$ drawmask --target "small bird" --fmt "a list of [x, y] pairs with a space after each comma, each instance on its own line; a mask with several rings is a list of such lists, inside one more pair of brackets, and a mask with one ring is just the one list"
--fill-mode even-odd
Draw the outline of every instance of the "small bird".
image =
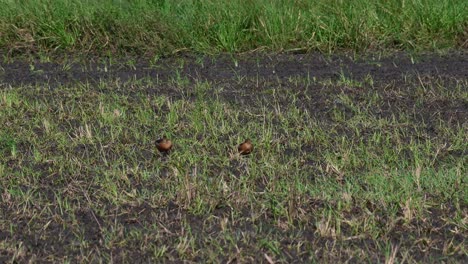
[[156, 148], [162, 153], [167, 153], [171, 150], [172, 146], [173, 146], [171, 141], [168, 139], [164, 137], [163, 138], [156, 140]]
[[245, 141], [238, 146], [238, 150], [241, 155], [247, 155], [251, 153], [253, 149], [253, 144], [252, 144], [250, 139], [246, 139]]

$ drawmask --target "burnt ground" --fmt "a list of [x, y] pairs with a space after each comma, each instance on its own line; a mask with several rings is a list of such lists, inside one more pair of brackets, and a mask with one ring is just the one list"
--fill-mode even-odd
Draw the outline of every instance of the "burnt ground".
[[[433, 54], [412, 55], [400, 53], [385, 56], [369, 55], [356, 58], [344, 55], [327, 56], [319, 54], [247, 54], [235, 56], [223, 55], [214, 57], [189, 55], [160, 59], [153, 63], [146, 59], [130, 58], [115, 60], [93, 58], [76, 60], [68, 58], [59, 58], [56, 62], [24, 61], [19, 60], [0, 63], [0, 89], [24, 85], [47, 87], [52, 90], [78, 83], [88, 83], [103, 91], [108, 88], [100, 87], [99, 83], [111, 80], [125, 83], [140, 82], [139, 87], [131, 89], [118, 89], [112, 91], [131, 96], [135, 94], [162, 94], [177, 98], [196, 98], [196, 92], [189, 89], [196, 82], [208, 81], [220, 91], [219, 95], [224, 100], [247, 107], [260, 101], [268, 103], [268, 91], [271, 86], [293, 89], [299, 96], [308, 95], [307, 100], [295, 102], [318, 118], [330, 119], [329, 112], [332, 107], [348, 107], [337, 102], [336, 95], [342, 93], [349, 94], [354, 100], [364, 100], [369, 89], [380, 91], [384, 100], [380, 108], [373, 111], [377, 115], [392, 115], [403, 109], [414, 112], [414, 121], [424, 123], [428, 133], [434, 133], [431, 125], [438, 117], [466, 126], [468, 115], [468, 99], [448, 100], [431, 99], [420, 103], [413, 84], [437, 84], [449, 89], [458, 85], [466, 85], [468, 80], [468, 52], [459, 51], [441, 55]], [[131, 205], [125, 208], [107, 205], [102, 208], [109, 213], [96, 216], [91, 209], [83, 208], [72, 213], [71, 219], [60, 219], [52, 222], [29, 218], [26, 213], [18, 213], [20, 207], [3, 194], [0, 207], [2, 218], [16, 223], [19, 227], [15, 233], [0, 229], [0, 241], [20, 241], [23, 248], [16, 258], [21, 261], [38, 259], [53, 262], [59, 259], [67, 259], [73, 262], [82, 253], [74, 248], [74, 227], [66, 224], [80, 225], [81, 237], [89, 244], [90, 252], [113, 258], [115, 262], [132, 259], [138, 262], [149, 262], [153, 251], [141, 252], [137, 241], [123, 248], [117, 245], [113, 248], [103, 248], [105, 230], [109, 231], [116, 221], [128, 229], [148, 229], [156, 221], [163, 224], [157, 234], [149, 233], [144, 243], [159, 246], [176, 244], [180, 234], [189, 226], [193, 236], [199, 237], [220, 232], [219, 219], [233, 217], [233, 209], [221, 206], [212, 212], [211, 217], [192, 214], [170, 201], [164, 208], [154, 208], [145, 204]], [[251, 223], [248, 208], [236, 211], [236, 219], [230, 228], [239, 231], [238, 235], [246, 236], [245, 241], [270, 247], [259, 238], [263, 233], [281, 242], [276, 249], [289, 262], [307, 262], [313, 254], [317, 260], [324, 262], [359, 262], [362, 256], [346, 252], [382, 252], [382, 245], [379, 240], [366, 237], [341, 240], [317, 235], [315, 222], [311, 219], [296, 224], [302, 228], [278, 228], [278, 219], [269, 218], [267, 214]], [[450, 256], [450, 245], [463, 245], [466, 239], [467, 232], [449, 223], [443, 219], [458, 217], [453, 206], [449, 203], [438, 205], [425, 212], [423, 217], [408, 223], [401, 219], [390, 219], [378, 205], [369, 204], [367, 208], [356, 207], [349, 210], [350, 218], [367, 218], [367, 211], [373, 212], [376, 221], [381, 225], [386, 225], [393, 221], [394, 230], [380, 238], [407, 248], [412, 260], [423, 262], [465, 262], [468, 256], [458, 253]], [[306, 214], [311, 215], [327, 206], [310, 197], [304, 199], [300, 209]], [[29, 225], [35, 220], [39, 231], [41, 226], [47, 225], [47, 232], [37, 233], [22, 231], [21, 226]], [[13, 251], [0, 251], [0, 262], [12, 259]], [[369, 260], [373, 262], [385, 262], [385, 256], [370, 253]], [[229, 251], [223, 262], [236, 261], [239, 253]], [[350, 81], [363, 82], [365, 89], [356, 89], [345, 84]], [[170, 82], [185, 82], [189, 88], [183, 92]], [[170, 262], [180, 258], [175, 250], [168, 248]], [[265, 261], [264, 255], [251, 253], [251, 261]], [[255, 250], [247, 244], [238, 244], [241, 251]], [[230, 242], [222, 239], [217, 247], [228, 247]], [[350, 231], [343, 225], [342, 230], [344, 238]], [[462, 204], [461, 212], [467, 213], [468, 205]], [[201, 261], [198, 257], [183, 256], [193, 261]], [[44, 193], [53, 201], [55, 195]], [[330, 89], [323, 88], [330, 81]], [[194, 248], [202, 248], [206, 245], [198, 245]], [[463, 152], [452, 155], [467, 155]], [[314, 80], [307, 84], [303, 80]], [[291, 85], [297, 79], [299, 84]], [[54, 258], [47, 258], [53, 252]], [[465, 94], [468, 87], [464, 86]]]

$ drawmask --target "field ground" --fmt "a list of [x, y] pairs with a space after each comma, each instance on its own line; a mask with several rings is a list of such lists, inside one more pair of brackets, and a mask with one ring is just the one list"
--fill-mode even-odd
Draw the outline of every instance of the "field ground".
[[[250, 263], [338, 262], [407, 263], [467, 263], [468, 207], [467, 182], [468, 114], [468, 55], [465, 51], [447, 53], [370, 55], [362, 57], [344, 55], [246, 53], [242, 55], [187, 55], [149, 60], [131, 58], [82, 60], [72, 58], [4, 61], [0, 63], [0, 254], [0, 262], [150, 262], [167, 261]], [[167, 157], [158, 153], [153, 142], [164, 135], [175, 141], [174, 149]], [[238, 156], [235, 146], [246, 138], [251, 138], [256, 147], [250, 156]]]

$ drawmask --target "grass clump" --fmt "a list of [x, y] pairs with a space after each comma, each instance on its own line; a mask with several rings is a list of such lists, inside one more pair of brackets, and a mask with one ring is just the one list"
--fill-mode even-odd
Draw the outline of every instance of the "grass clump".
[[384, 1], [326, 1], [322, 0], [274, 1], [267, 0], [255, 1], [207, 1], [202, 3], [198, 1], [109, 1], [74, 1], [70, 0], [48, 1], [12, 1], [2, 0], [0, 14], [0, 49], [12, 52], [49, 52], [53, 51], [106, 54], [134, 53], [159, 55], [186, 50], [205, 53], [238, 52], [260, 49], [277, 51], [282, 50], [319, 50], [329, 52], [342, 49], [360, 51], [382, 49], [409, 49], [413, 50], [466, 47], [466, 31], [468, 24], [468, 11], [464, 0]]

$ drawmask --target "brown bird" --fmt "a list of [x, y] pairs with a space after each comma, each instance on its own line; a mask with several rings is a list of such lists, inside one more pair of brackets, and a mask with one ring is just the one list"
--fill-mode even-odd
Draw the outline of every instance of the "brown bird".
[[172, 146], [173, 146], [171, 141], [168, 139], [164, 137], [163, 138], [156, 140], [156, 148], [162, 153], [167, 153], [171, 150]]
[[245, 141], [238, 146], [238, 150], [241, 155], [247, 155], [251, 153], [253, 149], [253, 144], [252, 144], [250, 139], [246, 139]]

